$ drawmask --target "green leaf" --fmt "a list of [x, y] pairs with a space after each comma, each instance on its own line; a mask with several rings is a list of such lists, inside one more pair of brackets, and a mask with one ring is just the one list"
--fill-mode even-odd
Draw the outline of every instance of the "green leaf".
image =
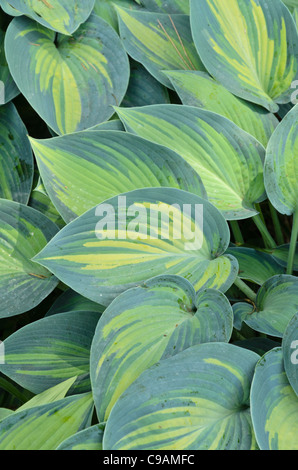
[[294, 10], [293, 15], [295, 22], [295, 23], [297, 27], [297, 31], [298, 29], [298, 3], [297, 1], [296, 6]]
[[[120, 119], [115, 119], [113, 118], [109, 121], [102, 122], [99, 124], [94, 125], [96, 126], [88, 127], [90, 128], [85, 130], [90, 132], [95, 131], [123, 131], [125, 130], [123, 125]], [[53, 136], [56, 137], [57, 135]]]
[[77, 432], [90, 426], [93, 409], [93, 402], [91, 393], [87, 393], [65, 398], [50, 404], [35, 407], [13, 414], [0, 423], [0, 450], [54, 450], [66, 439]]
[[243, 321], [254, 330], [276, 337], [283, 337], [284, 333], [289, 322], [293, 316], [298, 310], [298, 277], [283, 274], [274, 276], [266, 281], [261, 287], [257, 295], [256, 305], [255, 309], [250, 305], [243, 303], [238, 303], [233, 306], [235, 320], [234, 324], [235, 328], [240, 329]]
[[[179, 275], [188, 279], [194, 286], [196, 291], [203, 287], [215, 288], [224, 292], [233, 284], [238, 270], [238, 264], [234, 257], [224, 255], [229, 243], [229, 227], [220, 212], [206, 200], [181, 190], [170, 188], [148, 188], [130, 192], [108, 200], [87, 212], [69, 224], [35, 257], [35, 261], [47, 267], [72, 289], [96, 302], [107, 305], [119, 294], [129, 288], [140, 285], [144, 281], [161, 273]], [[204, 226], [202, 230], [201, 209], [204, 214]]]
[[170, 100], [168, 90], [147, 71], [142, 65], [135, 61], [131, 61], [131, 71], [130, 80], [127, 92], [122, 102], [122, 106], [129, 107], [158, 104], [170, 103]]
[[79, 451], [102, 450], [102, 442], [104, 430], [105, 425], [101, 424], [97, 424], [75, 434], [64, 441], [58, 446], [57, 450], [75, 450]]
[[51, 239], [58, 231], [57, 226], [42, 214], [33, 209], [22, 204], [7, 200], [0, 199], [0, 295], [1, 301], [0, 314], [0, 318], [4, 318], [24, 313], [38, 305], [41, 301], [51, 293], [58, 284], [58, 280], [46, 269], [31, 260]]
[[62, 293], [52, 305], [46, 315], [47, 316], [53, 315], [59, 313], [64, 313], [72, 311], [90, 312], [94, 312], [103, 313], [105, 307], [86, 298], [82, 296], [76, 292], [68, 288], [65, 292]]
[[241, 247], [232, 247], [227, 250], [227, 252], [235, 257], [239, 264], [239, 278], [256, 283], [260, 285], [264, 284], [268, 279], [278, 274], [283, 274], [286, 272], [279, 263], [269, 254], [261, 252], [251, 248]]
[[105, 21], [94, 14], [71, 37], [60, 35], [55, 39], [55, 33], [25, 17], [15, 18], [10, 24], [7, 30], [5, 44], [6, 55], [11, 73], [17, 85], [30, 104], [46, 123], [59, 135], [86, 129], [107, 120], [113, 115], [114, 111], [112, 106], [121, 103], [127, 89], [129, 76], [129, 62], [118, 35]]
[[188, 15], [175, 15], [129, 10], [117, 7], [119, 22], [120, 35], [124, 46], [128, 54], [134, 59], [142, 64], [156, 79], [169, 88], [173, 88], [171, 82], [162, 71], [167, 70], [205, 70], [205, 69], [196, 51], [191, 34], [189, 19]]
[[74, 376], [79, 376], [73, 388], [77, 393], [85, 392], [90, 390], [89, 368], [89, 359], [91, 343], [100, 314], [99, 312], [74, 311], [50, 316], [31, 323], [18, 330], [4, 341], [5, 349], [5, 364], [0, 365], [0, 371], [20, 385], [34, 393], [40, 393]]
[[297, 440], [298, 426], [298, 399], [288, 381], [283, 364], [283, 357], [281, 348], [276, 348], [263, 356], [257, 364], [252, 384], [251, 395], [251, 409], [252, 419], [257, 441], [261, 450], [298, 450]]
[[18, 89], [14, 82], [9, 70], [5, 55], [4, 47], [4, 43], [5, 33], [1, 28], [0, 30], [0, 78], [1, 82], [0, 95], [0, 105], [7, 103], [16, 97], [19, 93]]
[[4, 106], [0, 106], [0, 197], [6, 199], [10, 199], [27, 205], [31, 190], [33, 179], [34, 166], [32, 153], [27, 135], [27, 131], [16, 109], [13, 104], [10, 103]]
[[84, 0], [84, 2], [78, 2], [74, 0], [9, 0], [9, 6], [13, 7], [23, 14], [27, 15], [44, 26], [58, 32], [68, 35], [70, 35], [76, 31], [80, 25], [86, 21], [92, 12], [94, 6], [95, 0]]
[[[298, 396], [298, 356], [297, 352], [298, 344], [298, 313], [296, 313], [292, 318], [288, 324], [283, 337], [282, 346], [284, 361], [284, 365], [286, 374], [289, 381], [297, 396]], [[296, 311], [298, 312], [298, 307]]]
[[137, 379], [141, 373], [159, 361], [175, 355], [184, 350], [196, 344], [211, 342], [229, 342], [233, 328], [233, 313], [228, 299], [220, 292], [213, 289], [207, 289], [200, 291], [196, 298], [194, 289], [188, 281], [178, 276], [159, 276], [145, 283], [144, 287], [139, 287], [128, 290], [116, 298], [105, 311], [98, 323], [92, 344], [91, 351], [90, 370], [93, 394], [99, 422], [106, 421], [112, 408], [121, 395], [133, 381]]
[[298, 210], [298, 169], [297, 165], [298, 157], [298, 105], [296, 105], [285, 117], [275, 130], [269, 142], [267, 149], [264, 172], [265, 180], [265, 184], [268, 196], [273, 205], [280, 213], [290, 215]]
[[55, 206], [65, 221], [69, 222], [105, 200], [122, 193], [141, 188], [165, 186], [181, 189], [206, 197], [202, 182], [196, 172], [178, 155], [170, 150], [130, 134], [116, 131], [84, 132], [43, 140], [30, 139], [36, 158], [41, 176], [47, 192]]
[[266, 198], [263, 177], [263, 163], [265, 156], [265, 150], [261, 144], [229, 120], [215, 113], [194, 107], [177, 105], [156, 105], [130, 109], [117, 108], [117, 113], [126, 126], [127, 130], [147, 139], [168, 147], [182, 156], [194, 169], [200, 176], [206, 189], [209, 201], [221, 210], [227, 220], [248, 218], [257, 214], [254, 204]]
[[207, 450], [252, 450], [256, 448], [250, 416], [249, 403], [250, 386], [255, 366], [259, 356], [250, 351], [226, 343], [212, 343], [194, 346], [180, 353], [176, 356], [162, 361], [142, 374], [121, 396], [113, 408], [106, 425], [103, 441], [104, 450]]
[[195, 106], [212, 111], [226, 117], [235, 123], [239, 127], [253, 136], [265, 147], [274, 130], [278, 124], [278, 120], [273, 114], [266, 112], [263, 108], [247, 102], [235, 96], [231, 93], [222, 85], [207, 74], [203, 72], [179, 70], [181, 71], [174, 71], [166, 72], [176, 90], [184, 105]]
[[60, 383], [54, 386], [35, 396], [19, 408], [18, 407], [17, 412], [19, 412], [31, 408], [38, 406], [49, 404], [64, 398], [69, 390], [76, 380], [77, 377], [75, 376]]
[[288, 7], [293, 8], [298, 7], [298, 0], [283, 0], [283, 1]]
[[147, 9], [151, 11], [154, 11], [168, 13], [180, 13], [189, 14], [189, 0], [170, 0], [172, 1], [164, 0], [140, 0], [139, 3]]
[[131, 0], [96, 0], [93, 12], [97, 15], [101, 17], [107, 22], [118, 32], [118, 21], [116, 9], [115, 10], [115, 5], [118, 6], [118, 5], [123, 7], [132, 9], [136, 9], [140, 8], [138, 4]]
[[209, 73], [235, 95], [264, 107], [273, 113], [278, 111], [278, 103], [289, 103], [292, 93], [291, 84], [298, 75], [298, 39], [297, 30], [292, 17], [289, 11], [280, 0], [215, 0], [191, 0], [191, 24], [194, 41], [199, 54]]
[[29, 202], [29, 206], [38, 211], [42, 213], [51, 220], [60, 228], [66, 226], [64, 221], [54, 206], [47, 194], [44, 193], [38, 190], [33, 190], [31, 194]]
[[[285, 244], [285, 245], [280, 246], [273, 250], [271, 253], [273, 257], [281, 266], [286, 267], [287, 267], [288, 260], [289, 256], [289, 250], [290, 246], [289, 244]], [[294, 260], [294, 270], [298, 272], [298, 244], [296, 244], [296, 248]]]
[[9, 15], [14, 16], [20, 16], [23, 14], [17, 10], [13, 7], [5, 0], [0, 0], [0, 6], [3, 10], [3, 11]]
[[123, 125], [121, 121], [118, 119], [112, 119], [112, 120], [101, 123], [94, 126], [90, 128], [86, 129], [86, 131], [90, 131], [107, 130], [123, 131], [125, 130]]
[[3, 408], [0, 408], [0, 422], [7, 418], [9, 416], [13, 414], [14, 412], [12, 410]]

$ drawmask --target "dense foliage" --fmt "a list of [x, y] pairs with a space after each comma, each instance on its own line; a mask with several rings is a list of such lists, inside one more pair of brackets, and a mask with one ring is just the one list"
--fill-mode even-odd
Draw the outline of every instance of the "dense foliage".
[[33, 0], [0, 0], [0, 417], [0, 450], [79, 450], [215, 450], [298, 450], [298, 32], [298, 0]]

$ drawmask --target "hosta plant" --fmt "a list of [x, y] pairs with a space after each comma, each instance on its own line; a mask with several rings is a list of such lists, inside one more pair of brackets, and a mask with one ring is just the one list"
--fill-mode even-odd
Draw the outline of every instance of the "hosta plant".
[[298, 450], [298, 0], [66, 0], [0, 0], [0, 450], [192, 451], [197, 450]]

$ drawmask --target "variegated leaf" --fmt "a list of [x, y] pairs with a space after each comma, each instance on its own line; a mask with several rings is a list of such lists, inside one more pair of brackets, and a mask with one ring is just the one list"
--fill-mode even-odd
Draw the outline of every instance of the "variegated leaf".
[[267, 148], [264, 173], [265, 177], [265, 184], [268, 196], [271, 202], [280, 213], [290, 215], [298, 211], [298, 105], [296, 105], [284, 118], [278, 126], [272, 136]]
[[235, 328], [240, 329], [243, 321], [251, 328], [265, 334], [282, 338], [288, 324], [291, 319], [298, 311], [298, 278], [290, 275], [276, 275], [266, 281], [261, 287], [258, 292], [255, 306], [244, 303], [237, 303], [233, 305], [235, 320], [234, 324]]
[[19, 12], [30, 17], [44, 26], [58, 32], [68, 35], [70, 35], [76, 31], [80, 25], [86, 21], [90, 15], [95, 4], [95, 0], [84, 0], [82, 3], [75, 0], [8, 0], [8, 6], [14, 8]]
[[126, 193], [108, 200], [87, 212], [66, 226], [34, 260], [47, 267], [69, 286], [84, 296], [103, 305], [107, 305], [119, 294], [129, 288], [137, 286], [146, 280], [162, 273], [179, 275], [188, 279], [194, 286], [196, 291], [204, 287], [215, 288], [224, 292], [234, 283], [238, 270], [238, 264], [234, 257], [224, 254], [228, 246], [230, 237], [228, 225], [218, 210], [206, 200], [187, 192], [172, 188], [147, 188]]
[[[165, 0], [135, 0], [148, 10], [166, 13], [173, 13], [179, 14], [177, 13], [189, 14], [189, 0], [169, 0], [171, 1]], [[289, 0], [294, 1], [296, 0]]]
[[48, 295], [52, 292], [59, 282], [48, 270], [31, 260], [50, 240], [57, 233], [58, 228], [52, 221], [36, 210], [19, 203], [7, 200], [0, 199], [0, 295], [1, 299], [0, 314], [0, 318], [5, 318], [23, 313], [35, 307]]
[[174, 71], [166, 72], [182, 101], [183, 105], [195, 106], [215, 112], [226, 117], [235, 123], [239, 127], [253, 136], [266, 148], [268, 141], [278, 124], [278, 120], [273, 114], [266, 111], [261, 107], [247, 102], [237, 97], [230, 92], [222, 85], [207, 74], [203, 72], [189, 71], [179, 70], [181, 71]]
[[0, 81], [1, 79], [0, 88], [0, 105], [6, 104], [13, 99], [19, 94], [19, 90], [14, 82], [9, 70], [5, 54], [4, 45], [5, 32], [0, 28]]
[[158, 13], [152, 13], [125, 9], [117, 7], [119, 22], [120, 35], [127, 53], [134, 59], [139, 62], [158, 80], [169, 88], [173, 88], [171, 82], [162, 71], [166, 70], [205, 70], [205, 69], [196, 51], [191, 34], [189, 19], [188, 15], [173, 15]]
[[91, 393], [87, 393], [65, 398], [52, 403], [31, 408], [13, 414], [0, 423], [0, 450], [55, 450], [60, 443], [75, 433], [90, 426], [93, 412], [93, 401]]
[[282, 343], [282, 346], [284, 362], [285, 371], [288, 379], [291, 385], [297, 396], [298, 396], [298, 332], [298, 308], [297, 312], [292, 318], [289, 322], [285, 331]]
[[294, 391], [289, 383], [284, 369], [282, 348], [275, 348], [263, 356], [257, 364], [252, 384], [251, 397], [251, 409], [252, 419], [257, 441], [261, 450], [298, 450], [297, 438], [298, 428], [298, 399]]
[[253, 450], [257, 448], [251, 421], [249, 405], [250, 386], [255, 366], [259, 356], [253, 352], [225, 343], [212, 343], [194, 346], [180, 353], [176, 356], [162, 361], [143, 373], [121, 396], [113, 408], [107, 422], [103, 440], [103, 450], [123, 451], [136, 450], [149, 450], [153, 451], [166, 450]]
[[10, 24], [7, 31], [5, 45], [6, 55], [11, 74], [22, 93], [31, 105], [48, 125], [58, 134], [64, 134], [86, 129], [109, 119], [114, 113], [113, 106], [121, 103], [127, 89], [129, 76], [129, 62], [119, 37], [110, 25], [96, 15], [91, 15], [87, 22], [82, 25], [71, 37], [60, 34], [56, 37], [54, 32], [25, 17], [15, 18]]
[[4, 199], [9, 199], [20, 203], [27, 204], [31, 191], [33, 179], [34, 165], [32, 153], [27, 135], [27, 131], [14, 105], [10, 103], [4, 106], [0, 106], [0, 197]]
[[188, 163], [171, 150], [155, 144], [128, 133], [113, 131], [86, 131], [49, 139], [41, 140], [30, 139], [37, 161], [41, 177], [48, 193], [55, 206], [65, 221], [69, 222], [101, 202], [119, 194], [141, 188], [154, 187], [176, 187], [206, 198], [206, 193], [200, 178]]
[[229, 342], [232, 334], [233, 324], [233, 313], [229, 301], [222, 293], [213, 289], [206, 289], [199, 292], [197, 296], [193, 287], [188, 281], [178, 276], [159, 276], [146, 282], [144, 286], [128, 290], [116, 298], [105, 311], [98, 323], [92, 344], [90, 369], [93, 394], [99, 422], [106, 421], [114, 405], [121, 395], [133, 381], [137, 379], [143, 371], [159, 361], [175, 355], [184, 350], [196, 344], [212, 342]]
[[261, 285], [265, 283], [270, 278], [278, 274], [285, 274], [285, 269], [269, 254], [258, 251], [252, 248], [240, 247], [230, 247], [227, 252], [235, 257], [239, 264], [239, 278]]
[[248, 218], [257, 214], [254, 204], [266, 199], [263, 177], [263, 163], [265, 156], [265, 149], [257, 140], [242, 130], [228, 119], [213, 112], [194, 107], [166, 104], [136, 108], [117, 108], [117, 113], [126, 126], [127, 130], [147, 139], [165, 146], [177, 152], [194, 168], [201, 178], [206, 189], [209, 201], [222, 211], [227, 220]]
[[96, 424], [77, 433], [70, 437], [64, 441], [58, 446], [57, 450], [75, 450], [79, 451], [102, 450], [102, 442], [104, 431], [104, 424]]
[[280, 0], [191, 0], [191, 24], [193, 37], [199, 54], [208, 72], [234, 94], [242, 98], [262, 106], [272, 112], [278, 112], [278, 103], [288, 103], [291, 98], [291, 84], [298, 76], [298, 37], [297, 30], [290, 12]]
[[90, 391], [89, 364], [90, 347], [96, 326], [101, 314], [97, 312], [74, 311], [50, 316], [29, 324], [14, 333], [4, 341], [5, 351], [5, 363], [0, 365], [0, 371], [23, 387], [35, 393], [40, 393], [72, 377], [78, 376], [73, 389], [77, 393]]

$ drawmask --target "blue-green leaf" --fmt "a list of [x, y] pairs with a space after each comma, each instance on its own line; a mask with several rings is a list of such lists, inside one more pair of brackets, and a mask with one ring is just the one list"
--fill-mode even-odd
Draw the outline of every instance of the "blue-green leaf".
[[249, 450], [257, 448], [252, 427], [249, 406], [250, 387], [255, 365], [259, 358], [256, 353], [225, 343], [211, 343], [194, 346], [180, 353], [176, 356], [162, 361], [143, 373], [121, 396], [113, 408], [107, 422], [103, 440], [103, 450], [123, 451], [136, 450], [149, 450], [153, 451], [164, 450]]
[[91, 377], [93, 394], [99, 422], [106, 421], [113, 406], [120, 396], [135, 379], [145, 370], [159, 361], [175, 355], [184, 350], [196, 344], [211, 342], [228, 342], [231, 337], [233, 326], [233, 314], [230, 304], [224, 294], [213, 289], [201, 290], [196, 297], [194, 288], [188, 281], [178, 276], [159, 276], [147, 282], [141, 287], [128, 290], [116, 298], [105, 311], [98, 323], [92, 344], [91, 353]]
[[275, 348], [264, 355], [257, 364], [252, 384], [251, 395], [251, 409], [252, 419], [257, 441], [261, 450], [298, 450], [297, 438], [298, 428], [298, 399], [296, 395], [288, 381], [284, 368], [282, 350], [281, 348]]
[[1, 372], [12, 379], [20, 385], [34, 393], [40, 393], [74, 376], [78, 377], [72, 390], [78, 393], [90, 390], [89, 365], [90, 348], [96, 326], [101, 314], [97, 312], [76, 311], [53, 315], [36, 321], [25, 326], [14, 333], [4, 341], [5, 351], [5, 363], [0, 366]]

